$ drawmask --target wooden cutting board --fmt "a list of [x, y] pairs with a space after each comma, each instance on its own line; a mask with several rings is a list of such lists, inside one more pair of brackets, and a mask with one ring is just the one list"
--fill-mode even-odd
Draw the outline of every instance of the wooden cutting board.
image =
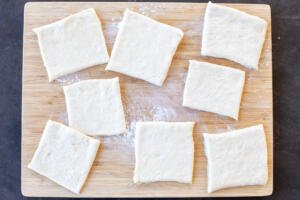
[[[260, 17], [268, 21], [269, 25], [258, 71], [248, 70], [237, 64], [224, 59], [209, 58], [200, 56], [201, 39], [204, 15], [206, 4], [198, 3], [143, 3], [111, 2], [79, 3], [45, 2], [43, 3], [26, 3], [24, 14], [23, 69], [22, 116], [22, 193], [26, 196], [69, 197], [79, 196], [84, 197], [196, 197], [219, 196], [260, 196], [271, 195], [273, 188], [273, 125], [272, 80], [271, 19], [269, 5], [239, 4], [229, 4], [227, 5]], [[121, 20], [124, 9], [128, 8], [184, 30], [185, 36], [176, 53], [166, 80], [162, 87], [158, 87], [143, 81], [116, 73], [104, 71], [105, 65], [96, 66], [61, 78], [52, 83], [49, 83], [39, 50], [37, 38], [32, 29], [55, 21], [74, 13], [90, 7], [95, 8], [102, 22], [108, 48], [110, 53], [117, 33], [117, 24]], [[62, 187], [30, 170], [27, 167], [39, 142], [44, 127], [48, 119], [55, 120], [67, 124], [67, 117], [62, 86], [82, 80], [93, 78], [111, 78], [119, 75], [129, 133], [120, 136], [106, 137], [101, 138], [102, 144], [81, 195], [75, 195]], [[145, 120], [186, 121], [197, 121], [194, 131], [195, 149], [195, 156], [194, 179], [191, 185], [167, 182], [136, 185], [132, 181], [134, 166], [134, 138], [135, 122]], [[203, 152], [202, 133], [207, 132], [216, 133], [254, 125], [264, 123], [267, 138], [268, 152], [269, 180], [265, 186], [252, 186], [220, 190], [211, 194], [207, 194], [206, 159]], [[246, 71], [246, 82], [241, 104], [239, 121], [209, 113], [189, 109], [181, 106], [184, 85], [187, 72], [189, 58], [238, 68]]]

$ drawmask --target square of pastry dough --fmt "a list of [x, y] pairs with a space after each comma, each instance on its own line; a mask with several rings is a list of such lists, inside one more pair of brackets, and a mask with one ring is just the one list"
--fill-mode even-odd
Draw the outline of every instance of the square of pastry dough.
[[179, 44], [183, 36], [183, 32], [179, 29], [156, 21], [140, 14], [127, 10], [126, 10], [122, 21], [120, 24], [116, 40], [112, 51], [111, 58], [105, 70], [109, 70], [121, 73], [140, 79], [144, 80], [156, 85], [161, 86], [166, 78], [172, 59]]
[[258, 69], [258, 65], [265, 38], [267, 27], [267, 22], [260, 18], [232, 8], [216, 4], [209, 2], [206, 9], [204, 21], [201, 54], [206, 56], [210, 56], [228, 59], [236, 62], [248, 68]]
[[28, 168], [50, 179], [60, 185], [75, 193], [79, 193], [87, 177], [96, 156], [100, 141], [87, 136], [77, 131], [62, 124], [49, 120], [45, 128], [39, 144], [30, 163], [29, 162]]
[[245, 72], [240, 70], [228, 67], [213, 64], [205, 62], [201, 62], [190, 60], [188, 73], [185, 85], [183, 99], [183, 106], [189, 107], [195, 109], [215, 113], [233, 118], [237, 120], [238, 118], [239, 110], [245, 77]]
[[160, 181], [174, 181], [184, 183], [192, 183], [194, 156], [194, 149], [193, 132], [194, 122], [139, 122], [136, 124], [135, 147], [135, 160], [134, 182], [137, 183], [146, 183]]
[[219, 134], [209, 134], [205, 133], [203, 134], [204, 138], [205, 152], [207, 159], [208, 192], [210, 193], [217, 190], [225, 188], [252, 185], [263, 185], [267, 183], [268, 176], [267, 155], [267, 148], [265, 135], [263, 125], [255, 126]]
[[63, 87], [65, 95], [66, 104], [68, 116], [69, 126], [70, 126], [88, 135], [112, 135], [124, 133], [126, 132], [126, 125], [124, 112], [121, 98], [119, 82], [119, 78], [115, 78], [111, 79], [94, 79], [82, 81], [73, 84], [68, 86]]
[[109, 59], [100, 21], [94, 9], [87, 9], [80, 12], [48, 25], [33, 29], [37, 35], [42, 58], [48, 74], [49, 81], [52, 81], [58, 77], [84, 69], [99, 64], [107, 63]]

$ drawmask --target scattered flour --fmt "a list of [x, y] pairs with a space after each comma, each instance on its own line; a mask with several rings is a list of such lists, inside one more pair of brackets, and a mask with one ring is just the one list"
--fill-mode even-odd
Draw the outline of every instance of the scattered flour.
[[140, 6], [137, 11], [138, 12], [141, 14], [146, 15], [160, 14], [164, 13], [164, 11], [166, 8], [166, 4], [164, 3], [141, 3]]
[[86, 78], [82, 73], [78, 72], [74, 73], [73, 73], [59, 78], [54, 81], [58, 83], [59, 83], [60, 86], [63, 86], [73, 84], [73, 83], [81, 81], [85, 79]]

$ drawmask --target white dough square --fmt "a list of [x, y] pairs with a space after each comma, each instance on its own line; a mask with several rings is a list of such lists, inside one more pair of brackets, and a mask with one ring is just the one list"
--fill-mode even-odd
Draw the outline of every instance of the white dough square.
[[126, 125], [124, 112], [121, 98], [119, 82], [119, 78], [115, 78], [111, 79], [94, 79], [82, 81], [73, 84], [68, 86], [63, 87], [65, 95], [67, 111], [68, 115], [69, 126], [70, 126], [88, 135], [112, 135], [124, 133], [126, 132]]
[[137, 183], [146, 183], [160, 181], [174, 181], [184, 183], [192, 183], [194, 156], [194, 151], [193, 130], [194, 122], [138, 122], [136, 125], [135, 148], [135, 155], [136, 163], [135, 161], [134, 182]]
[[211, 134], [203, 133], [204, 139], [205, 152], [207, 159], [208, 193], [210, 193], [220, 189], [234, 187], [252, 185], [266, 185], [268, 177], [267, 154], [267, 148], [265, 135], [263, 125], [255, 126], [219, 134]]
[[184, 90], [183, 101], [183, 106], [189, 107], [195, 109], [203, 111], [211, 112], [226, 116], [233, 118], [237, 120], [238, 118], [241, 99], [245, 78], [245, 72], [240, 70], [228, 67], [213, 64], [205, 62], [201, 62], [190, 60], [189, 68]]
[[58, 77], [78, 71], [99, 64], [107, 63], [109, 59], [100, 21], [94, 9], [87, 9], [80, 12], [48, 25], [33, 29], [38, 37], [39, 45], [43, 61], [48, 74], [49, 81], [52, 81]]
[[236, 62], [248, 68], [258, 69], [258, 65], [265, 38], [267, 27], [267, 22], [260, 18], [232, 8], [216, 4], [209, 2], [206, 9], [204, 21], [201, 54], [206, 56], [210, 56], [228, 59]]
[[106, 68], [108, 70], [121, 73], [140, 79], [144, 80], [156, 85], [161, 86], [166, 78], [172, 59], [179, 44], [183, 36], [183, 32], [179, 29], [156, 21], [140, 14], [127, 10], [126, 10], [122, 21], [119, 27], [119, 31], [113, 48], [111, 58]]
[[89, 137], [77, 131], [62, 124], [49, 120], [45, 128], [37, 149], [28, 167], [34, 171], [50, 179], [60, 185], [75, 193], [79, 193], [87, 177], [96, 156], [100, 141]]

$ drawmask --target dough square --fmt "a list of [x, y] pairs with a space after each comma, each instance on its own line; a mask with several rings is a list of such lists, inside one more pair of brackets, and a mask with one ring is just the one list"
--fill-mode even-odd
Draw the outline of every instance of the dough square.
[[189, 107], [195, 109], [215, 113], [233, 118], [237, 120], [238, 118], [239, 110], [241, 99], [245, 78], [245, 72], [237, 69], [209, 63], [190, 60], [189, 68], [185, 86], [184, 90], [183, 101], [183, 106]]
[[172, 59], [183, 36], [183, 33], [180, 29], [161, 23], [150, 18], [129, 10], [126, 10], [122, 21], [119, 27], [119, 31], [112, 51], [111, 58], [106, 68], [108, 70], [121, 73], [140, 79], [144, 80], [156, 85], [161, 86], [166, 78]]
[[211, 134], [203, 133], [204, 139], [205, 152], [207, 159], [208, 192], [210, 193], [220, 189], [232, 187], [251, 185], [266, 185], [268, 177], [267, 154], [267, 148], [265, 135], [263, 125], [259, 125], [219, 134]]
[[69, 126], [70, 126], [88, 135], [112, 135], [124, 133], [126, 132], [126, 124], [124, 112], [121, 98], [119, 82], [119, 78], [114, 78], [110, 79], [94, 79], [82, 81], [73, 84], [68, 86], [63, 87], [65, 95], [66, 104], [68, 116]]
[[93, 163], [95, 159], [100, 142], [60, 123], [49, 120], [47, 123], [37, 149], [31, 161], [28, 166], [28, 168], [50, 179], [60, 185], [75, 193], [79, 193], [87, 177]]
[[135, 155], [136, 163], [135, 161], [134, 182], [137, 183], [146, 183], [160, 181], [174, 181], [184, 183], [192, 183], [194, 156], [194, 151], [193, 130], [194, 122], [138, 122], [136, 125], [135, 148]]
[[58, 21], [48, 25], [33, 29], [37, 36], [43, 61], [47, 71], [49, 80], [50, 82], [59, 77], [65, 75], [99, 64], [107, 63], [109, 59], [100, 21], [94, 9], [87, 9]]
[[228, 59], [236, 62], [248, 68], [258, 69], [258, 65], [265, 38], [267, 27], [267, 22], [260, 18], [232, 8], [216, 4], [209, 2], [206, 9], [204, 21], [201, 54], [206, 56], [210, 56]]

